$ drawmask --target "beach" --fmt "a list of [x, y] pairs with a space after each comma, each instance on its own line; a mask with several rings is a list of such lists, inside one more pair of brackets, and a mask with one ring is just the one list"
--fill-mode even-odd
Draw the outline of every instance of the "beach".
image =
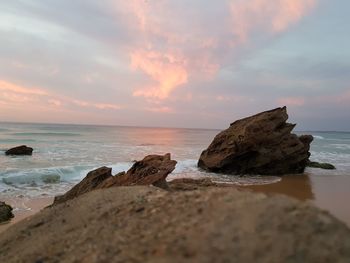
[[7, 262], [129, 262], [254, 262], [258, 256], [260, 262], [346, 262], [350, 257], [350, 231], [346, 226], [326, 212], [321, 211], [312, 205], [282, 196], [268, 196], [225, 187], [199, 187], [191, 190], [170, 192], [151, 186], [130, 186], [96, 190], [64, 203], [48, 208], [28, 219], [18, 223], [0, 235], [0, 261]]
[[[18, 143], [28, 144], [35, 149], [32, 156], [10, 156], [2, 155], [0, 159], [5, 168], [1, 174], [0, 199], [13, 207], [14, 219], [0, 226], [0, 259], [11, 262], [36, 261], [73, 261], [104, 262], [142, 261], [177, 262], [189, 261], [202, 262], [225, 262], [233, 257], [241, 261], [250, 261], [257, 257], [263, 262], [291, 261], [320, 262], [332, 260], [343, 262], [349, 258], [350, 237], [350, 211], [344, 202], [348, 197], [347, 186], [349, 182], [347, 156], [348, 134], [324, 133], [315, 136], [315, 147], [311, 148], [311, 160], [335, 163], [337, 170], [324, 170], [308, 167], [303, 174], [265, 175], [236, 175], [210, 172], [197, 167], [197, 157], [218, 131], [214, 130], [80, 126], [52, 126], [10, 124], [8, 128], [2, 130], [2, 142], [13, 143], [14, 136]], [[293, 142], [284, 144], [287, 148], [300, 145], [305, 152], [310, 149], [303, 144]], [[292, 139], [305, 137], [290, 135]], [[172, 153], [163, 154], [168, 149], [172, 149]], [[98, 236], [98, 242], [91, 242]], [[329, 239], [334, 245], [329, 246]], [[9, 245], [15, 240], [14, 246]]]
[[[282, 178], [275, 176], [250, 176], [244, 177], [206, 173], [197, 168], [197, 162], [201, 151], [207, 147], [213, 138], [219, 131], [215, 130], [131, 127], [63, 125], [45, 124], [24, 124], [2, 123], [0, 131], [0, 141], [1, 145], [0, 154], [0, 200], [9, 202], [14, 207], [17, 219], [30, 214], [45, 206], [40, 200], [51, 200], [54, 196], [62, 194], [67, 191], [82, 179], [89, 171], [102, 166], [107, 166], [112, 168], [114, 174], [126, 170], [131, 167], [133, 160], [141, 159], [148, 154], [163, 154], [170, 151], [174, 159], [178, 161], [175, 170], [168, 176], [167, 180], [185, 177], [192, 178], [209, 178], [217, 182], [221, 182], [258, 191], [278, 193], [288, 195], [298, 199], [312, 202], [319, 207], [330, 212], [344, 222], [350, 224], [350, 210], [344, 201], [350, 197], [347, 189], [350, 179], [350, 133], [324, 132], [296, 132], [300, 134], [312, 134], [315, 138], [311, 146], [311, 160], [333, 163], [338, 169], [330, 171], [307, 167], [305, 176], [287, 176]], [[26, 144], [34, 148], [33, 156], [25, 157], [11, 157], [3, 155], [6, 148], [21, 144]], [[32, 200], [39, 200], [39, 206], [35, 205], [36, 201], [31, 205]]]

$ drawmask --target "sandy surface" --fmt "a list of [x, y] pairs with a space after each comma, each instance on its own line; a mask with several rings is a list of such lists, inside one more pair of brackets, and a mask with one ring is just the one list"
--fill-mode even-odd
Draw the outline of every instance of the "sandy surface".
[[32, 198], [23, 198], [17, 197], [15, 198], [1, 198], [1, 200], [10, 205], [14, 208], [13, 213], [15, 217], [8, 222], [0, 224], [0, 234], [9, 227], [14, 224], [22, 220], [35, 214], [45, 207], [49, 205], [53, 202], [53, 198], [51, 197], [43, 197], [31, 199]]
[[341, 175], [334, 176], [328, 175], [309, 175], [306, 174], [302, 175], [289, 175], [283, 176], [279, 182], [265, 185], [252, 185], [239, 188], [244, 189], [249, 189], [258, 192], [269, 194], [283, 194], [297, 199], [303, 201], [310, 201], [318, 207], [328, 211], [333, 215], [345, 223], [350, 227], [350, 207], [346, 202], [350, 196], [349, 185], [350, 187], [350, 176], [346, 175], [341, 176]]
[[342, 262], [350, 262], [350, 230], [338, 220], [307, 203], [281, 196], [268, 197], [263, 194], [256, 194], [231, 188], [222, 188], [210, 187], [192, 191], [178, 192], [168, 192], [152, 187], [116, 187], [90, 192], [70, 201], [44, 210], [27, 220], [23, 220], [0, 235], [0, 262], [184, 262], [258, 262]]

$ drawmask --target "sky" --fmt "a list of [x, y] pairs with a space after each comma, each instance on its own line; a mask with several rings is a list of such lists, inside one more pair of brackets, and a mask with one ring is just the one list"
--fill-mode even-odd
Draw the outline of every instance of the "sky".
[[350, 1], [341, 0], [146, 0], [2, 0], [0, 4], [0, 121], [23, 122], [89, 124], [167, 127], [211, 128], [225, 128], [236, 119], [281, 106], [287, 105], [291, 123], [297, 123], [298, 130], [350, 130], [350, 36], [348, 26], [350, 22]]

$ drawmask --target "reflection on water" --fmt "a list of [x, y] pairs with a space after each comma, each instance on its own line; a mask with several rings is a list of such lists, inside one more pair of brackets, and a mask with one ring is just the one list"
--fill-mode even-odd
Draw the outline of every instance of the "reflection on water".
[[263, 192], [269, 194], [273, 193], [274, 194], [282, 194], [290, 196], [303, 201], [309, 200], [313, 200], [315, 198], [314, 194], [312, 190], [312, 186], [310, 178], [306, 173], [302, 175], [291, 175], [283, 176], [281, 180], [276, 183], [263, 185], [252, 185], [241, 187], [247, 189], [247, 188], [257, 192]]

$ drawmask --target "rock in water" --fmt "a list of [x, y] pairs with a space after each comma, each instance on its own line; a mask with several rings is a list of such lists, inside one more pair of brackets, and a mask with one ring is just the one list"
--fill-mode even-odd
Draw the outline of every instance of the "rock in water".
[[12, 209], [13, 211], [12, 207], [3, 202], [0, 202], [0, 223], [5, 222], [9, 220], [15, 216], [12, 213]]
[[112, 177], [112, 169], [107, 167], [102, 167], [88, 173], [86, 177], [79, 183], [73, 187], [73, 188], [63, 195], [59, 196], [56, 196], [54, 200], [54, 204], [56, 204], [61, 203], [74, 198], [78, 196], [93, 190], [97, 188], [101, 183], [110, 177]]
[[32, 155], [33, 149], [34, 148], [28, 147], [25, 145], [20, 145], [22, 146], [18, 146], [10, 149], [5, 152], [6, 155]]
[[329, 170], [335, 170], [336, 168], [335, 166], [329, 163], [324, 163], [314, 162], [310, 161], [307, 165], [307, 167], [316, 168], [324, 169]]
[[106, 185], [102, 185], [101, 188], [104, 188], [114, 186], [120, 186], [143, 185], [154, 185], [163, 188], [167, 188], [166, 177], [174, 170], [177, 163], [175, 160], [171, 160], [171, 156], [169, 152], [163, 156], [161, 155], [151, 155], [147, 156], [142, 160], [135, 163], [126, 173], [122, 173], [106, 181]]
[[256, 115], [236, 121], [231, 124], [229, 128], [219, 133], [207, 149], [202, 152], [198, 164], [199, 167], [211, 172], [223, 173], [240, 175], [245, 174], [276, 175], [303, 173], [310, 156], [309, 150], [313, 137], [310, 135], [304, 135], [299, 137], [291, 132], [294, 128], [296, 124], [291, 124], [286, 122], [288, 118], [286, 106], [284, 107], [260, 113]]
[[98, 189], [108, 188], [118, 186], [147, 185], [154, 185], [163, 188], [167, 188], [166, 178], [175, 168], [177, 162], [171, 159], [170, 153], [163, 155], [151, 155], [147, 156], [142, 160], [135, 163], [127, 172], [121, 172], [114, 176], [111, 175], [112, 168], [102, 167], [96, 170], [89, 172], [85, 178], [64, 195], [55, 197], [54, 205], [67, 201], [87, 192]]

